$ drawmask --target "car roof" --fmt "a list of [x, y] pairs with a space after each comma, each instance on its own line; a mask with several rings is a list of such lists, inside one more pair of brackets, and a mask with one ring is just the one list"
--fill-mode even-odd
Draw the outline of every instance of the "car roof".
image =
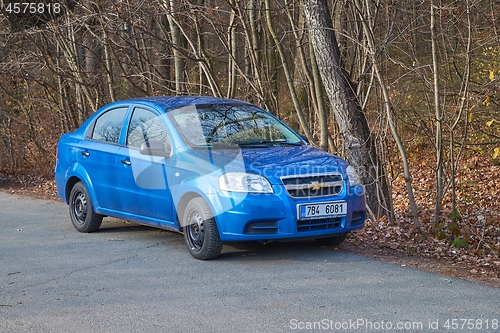
[[124, 100], [118, 101], [111, 104], [139, 104], [148, 105], [161, 108], [165, 110], [172, 108], [177, 108], [195, 104], [246, 104], [250, 105], [250, 103], [239, 100], [207, 96], [156, 96], [154, 97], [146, 97]]

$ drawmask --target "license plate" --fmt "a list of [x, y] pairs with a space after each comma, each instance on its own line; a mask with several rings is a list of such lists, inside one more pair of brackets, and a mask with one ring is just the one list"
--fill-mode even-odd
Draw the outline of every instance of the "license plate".
[[345, 216], [347, 213], [347, 202], [327, 202], [323, 203], [309, 204], [298, 205], [299, 220], [310, 219], [331, 218]]

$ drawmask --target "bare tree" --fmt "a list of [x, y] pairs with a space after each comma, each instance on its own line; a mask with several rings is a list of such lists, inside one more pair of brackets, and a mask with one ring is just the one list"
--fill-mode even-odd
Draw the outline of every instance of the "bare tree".
[[269, 0], [265, 0], [266, 12], [266, 16], [268, 28], [273, 39], [279, 54], [283, 68], [289, 90], [301, 127], [305, 134], [307, 138], [310, 142], [316, 142], [310, 131], [300, 103], [297, 96], [287, 58], [284, 51], [283, 47], [280, 42], [274, 29], [272, 21], [270, 4]]
[[358, 170], [366, 188], [368, 206], [378, 214], [392, 216], [392, 206], [380, 208], [380, 195], [388, 202], [391, 202], [385, 175], [381, 167], [382, 163], [376, 154], [376, 150], [366, 118], [354, 93], [355, 89], [346, 74], [334, 32], [329, 9], [325, 0], [304, 0], [306, 19], [313, 42], [315, 55], [322, 80], [331, 104], [342, 137], [347, 159]]
[[399, 150], [404, 170], [404, 175], [407, 192], [412, 213], [413, 222], [415, 227], [420, 227], [417, 208], [411, 182], [411, 176], [409, 163], [405, 147], [397, 129], [394, 118], [392, 105], [391, 101], [385, 80], [380, 70], [377, 56], [379, 52], [375, 44], [373, 33], [372, 19], [370, 11], [369, 3], [365, 3], [364, 11], [360, 1], [361, 0], [354, 0], [363, 28], [367, 42], [368, 53], [383, 96], [383, 104], [391, 131], [394, 139]]
[[181, 32], [179, 24], [176, 18], [178, 15], [178, 0], [162, 0], [162, 3], [166, 12], [166, 17], [167, 15], [170, 30], [172, 43], [176, 46], [179, 46], [173, 48], [174, 60], [175, 82], [175, 90], [180, 93], [185, 92], [184, 79], [185, 63], [185, 59], [179, 51], [179, 47], [183, 46]]
[[435, 205], [434, 220], [436, 225], [439, 223], [440, 219], [444, 188], [443, 171], [443, 158], [442, 125], [443, 117], [440, 102], [439, 71], [439, 65], [437, 45], [436, 18], [434, 1], [431, 0], [430, 5], [430, 23], [432, 58], [434, 86], [434, 103], [436, 127], [435, 134], [436, 164], [436, 192]]

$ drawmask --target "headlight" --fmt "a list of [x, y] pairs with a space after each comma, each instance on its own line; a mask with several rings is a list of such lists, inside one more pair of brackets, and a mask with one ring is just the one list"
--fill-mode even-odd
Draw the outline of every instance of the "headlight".
[[350, 186], [354, 186], [362, 183], [359, 176], [353, 166], [349, 165], [346, 169], [346, 171], [348, 178]]
[[259, 193], [274, 193], [271, 185], [267, 179], [259, 175], [246, 173], [242, 172], [232, 172], [221, 175], [218, 180], [221, 190], [228, 191], [238, 192]]

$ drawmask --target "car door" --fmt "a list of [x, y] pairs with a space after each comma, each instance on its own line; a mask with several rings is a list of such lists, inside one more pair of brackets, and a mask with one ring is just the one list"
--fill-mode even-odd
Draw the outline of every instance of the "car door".
[[[135, 107], [129, 120], [126, 139], [126, 146], [122, 146], [118, 152], [118, 161], [120, 168], [119, 196], [123, 212], [146, 218], [173, 222], [173, 207], [171, 193], [169, 187], [169, 171], [171, 167], [172, 160], [167, 157], [144, 155], [140, 153], [140, 148], [143, 143], [152, 141], [161, 142], [166, 146], [170, 146], [170, 139], [166, 128], [160, 116], [155, 112], [142, 107]], [[162, 225], [159, 220], [154, 223]]]
[[79, 147], [78, 162], [86, 171], [90, 180], [96, 199], [95, 204], [100, 208], [111, 210], [120, 210], [120, 203], [118, 199], [117, 186], [119, 180], [117, 172], [117, 165], [116, 161], [119, 148], [119, 139], [128, 109], [128, 105], [107, 110], [95, 122], [88, 132], [86, 139], [81, 142]]

